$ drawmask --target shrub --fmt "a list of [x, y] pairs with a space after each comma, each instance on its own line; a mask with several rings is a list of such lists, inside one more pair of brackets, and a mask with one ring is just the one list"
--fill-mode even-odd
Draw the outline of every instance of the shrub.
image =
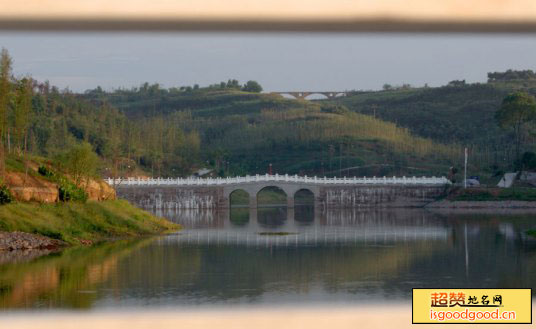
[[9, 189], [4, 185], [0, 186], [0, 205], [11, 203], [13, 201], [13, 197]]
[[40, 167], [39, 165], [38, 172], [39, 174], [46, 177], [53, 178], [54, 176], [54, 172], [47, 168], [46, 166], [42, 165]]
[[322, 104], [321, 107], [321, 112], [339, 114], [345, 114], [349, 113], [349, 109], [346, 106], [342, 105], [326, 104]]
[[88, 197], [86, 192], [75, 184], [67, 179], [61, 175], [56, 175], [54, 172], [42, 164], [38, 169], [38, 173], [45, 177], [51, 178], [55, 182], [58, 184], [59, 200], [63, 202], [73, 201], [86, 202]]
[[248, 82], [243, 86], [242, 90], [248, 92], [254, 92], [258, 93], [262, 92], [263, 88], [262, 87], [258, 82], [251, 80], [250, 81], [246, 81]]
[[92, 147], [87, 141], [73, 146], [65, 153], [59, 156], [58, 160], [61, 167], [65, 168], [67, 172], [71, 175], [76, 185], [80, 185], [83, 179], [95, 176], [99, 160], [97, 155], [93, 151]]
[[73, 201], [86, 202], [88, 197], [86, 192], [82, 189], [78, 187], [74, 184], [63, 178], [58, 180], [59, 190], [59, 200], [64, 202]]
[[464, 190], [458, 195], [453, 199], [456, 201], [491, 201], [495, 199], [496, 199], [489, 191], [481, 190], [475, 190], [467, 189], [469, 190]]
[[528, 170], [532, 170], [536, 169], [536, 154], [533, 152], [525, 152], [522, 156], [521, 161], [522, 168]]
[[48, 230], [39, 230], [35, 229], [33, 233], [36, 234], [40, 234], [47, 237], [58, 240], [64, 240], [64, 237], [62, 233], [60, 232], [56, 232]]

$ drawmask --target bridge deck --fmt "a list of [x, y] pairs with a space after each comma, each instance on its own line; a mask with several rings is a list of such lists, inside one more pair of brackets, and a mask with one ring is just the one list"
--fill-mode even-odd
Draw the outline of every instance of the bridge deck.
[[270, 182], [284, 182], [317, 185], [445, 185], [451, 183], [446, 177], [414, 177], [394, 177], [353, 177], [349, 178], [345, 177], [337, 177], [331, 178], [314, 176], [312, 177], [293, 175], [269, 175], [260, 175], [240, 177], [214, 178], [116, 178], [118, 179], [108, 178], [106, 181], [111, 185], [162, 185], [185, 186], [214, 186]]

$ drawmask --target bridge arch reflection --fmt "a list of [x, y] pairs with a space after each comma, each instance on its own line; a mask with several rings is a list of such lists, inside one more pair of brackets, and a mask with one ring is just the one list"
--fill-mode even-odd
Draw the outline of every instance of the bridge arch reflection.
[[314, 206], [315, 201], [315, 197], [314, 192], [309, 189], [305, 188], [301, 188], [294, 193], [294, 205], [297, 206]]
[[183, 211], [175, 211], [163, 214], [168, 218], [182, 224], [187, 228], [179, 237], [212, 244], [216, 242], [223, 243], [227, 241], [234, 244], [266, 244], [285, 245], [290, 241], [300, 245], [310, 245], [355, 242], [362, 242], [373, 245], [384, 244], [403, 243], [419, 240], [441, 240], [447, 243], [453, 243], [452, 229], [445, 227], [445, 218], [421, 209], [336, 209], [324, 211], [316, 209], [312, 211], [306, 207], [302, 213], [299, 206], [294, 208], [278, 207], [252, 208], [235, 208], [222, 211], [197, 213]]
[[240, 227], [249, 225], [250, 219], [250, 212], [249, 207], [233, 207], [229, 209], [229, 222], [234, 226]]

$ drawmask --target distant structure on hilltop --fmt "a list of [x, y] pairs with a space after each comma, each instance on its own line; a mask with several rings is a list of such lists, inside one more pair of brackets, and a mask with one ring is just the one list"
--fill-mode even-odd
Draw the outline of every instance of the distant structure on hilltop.
[[275, 91], [270, 94], [289, 95], [297, 99], [298, 99], [302, 100], [311, 95], [322, 95], [330, 99], [337, 98], [335, 97], [347, 96], [347, 92], [345, 91]]

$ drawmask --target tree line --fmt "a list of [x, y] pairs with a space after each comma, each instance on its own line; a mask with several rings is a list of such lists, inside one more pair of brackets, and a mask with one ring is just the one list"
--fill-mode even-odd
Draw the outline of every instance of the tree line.
[[536, 153], [526, 150], [525, 146], [529, 141], [533, 141], [536, 134], [536, 97], [525, 92], [516, 92], [505, 97], [500, 107], [495, 114], [495, 118], [500, 127], [511, 131], [513, 135], [513, 143], [515, 146], [515, 169], [519, 170], [526, 169], [536, 169]]
[[[160, 85], [145, 83], [136, 88], [106, 91], [99, 87], [80, 94], [58, 89], [47, 82], [38, 82], [29, 77], [15, 78], [11, 71], [12, 61], [4, 49], [0, 69], [0, 154], [33, 154], [54, 158], [74, 168], [84, 167], [66, 156], [89, 150], [97, 155], [99, 171], [104, 176], [140, 175], [165, 176], [185, 176], [202, 167], [212, 167], [218, 175], [265, 173], [269, 164], [273, 164], [274, 172], [294, 174], [323, 175], [403, 175], [424, 174], [443, 175], [450, 166], [459, 166], [463, 160], [463, 147], [470, 144], [475, 165], [485, 171], [507, 158], [515, 158], [518, 163], [531, 156], [523, 154], [531, 148], [533, 118], [529, 114], [516, 117], [512, 108], [526, 107], [521, 113], [532, 112], [531, 90], [527, 91], [527, 96], [517, 96], [501, 105], [500, 100], [511, 93], [494, 85], [471, 85], [456, 81], [443, 88], [401, 89], [359, 93], [332, 101], [308, 102], [286, 99], [277, 95], [259, 94], [261, 87], [252, 82], [241, 83], [234, 79], [205, 87], [164, 88]], [[503, 107], [505, 113], [494, 112]]]
[[[15, 77], [12, 71], [13, 62], [7, 50], [2, 48], [0, 59], [0, 169], [4, 174], [6, 157], [34, 155], [55, 159], [59, 166], [70, 172], [74, 176], [78, 176], [81, 168], [87, 172], [100, 173], [106, 176], [112, 176], [135, 171], [138, 167], [153, 175], [160, 175], [164, 165], [177, 175], [188, 175], [198, 162], [200, 145], [198, 133], [192, 130], [182, 130], [177, 123], [180, 118], [155, 118], [148, 120], [130, 120], [120, 111], [105, 101], [95, 104], [66, 89], [61, 91], [47, 82], [38, 82], [29, 76]], [[95, 167], [92, 171], [76, 162], [76, 157], [85, 159]], [[97, 155], [99, 161], [94, 161], [88, 150]], [[149, 90], [142, 88], [142, 93]]]
[[2, 49], [0, 53], [0, 177], [4, 178], [5, 170], [5, 162], [6, 144], [8, 153], [14, 152], [26, 154], [28, 145], [28, 128], [30, 120], [30, 116], [32, 105], [33, 81], [29, 76], [12, 82], [12, 60], [6, 49]]
[[[112, 93], [129, 95], [127, 94], [140, 94], [149, 96], [160, 95], [171, 95], [185, 93], [189, 93], [197, 91], [224, 90], [233, 90], [256, 93], [262, 92], [263, 88], [257, 81], [251, 80], [248, 81], [242, 85], [237, 79], [230, 79], [226, 82], [221, 82], [217, 84], [212, 84], [206, 87], [200, 87], [198, 83], [191, 86], [186, 86], [165, 88], [158, 83], [149, 84], [149, 82], [145, 82], [138, 87], [133, 87], [129, 89], [121, 88], [113, 90]], [[94, 96], [97, 95], [103, 95], [107, 93], [102, 87], [98, 86], [95, 88], [86, 90], [85, 94]]]
[[510, 69], [504, 72], [492, 72], [488, 73], [488, 82], [513, 81], [518, 80], [536, 80], [536, 73], [531, 70], [512, 70]]

